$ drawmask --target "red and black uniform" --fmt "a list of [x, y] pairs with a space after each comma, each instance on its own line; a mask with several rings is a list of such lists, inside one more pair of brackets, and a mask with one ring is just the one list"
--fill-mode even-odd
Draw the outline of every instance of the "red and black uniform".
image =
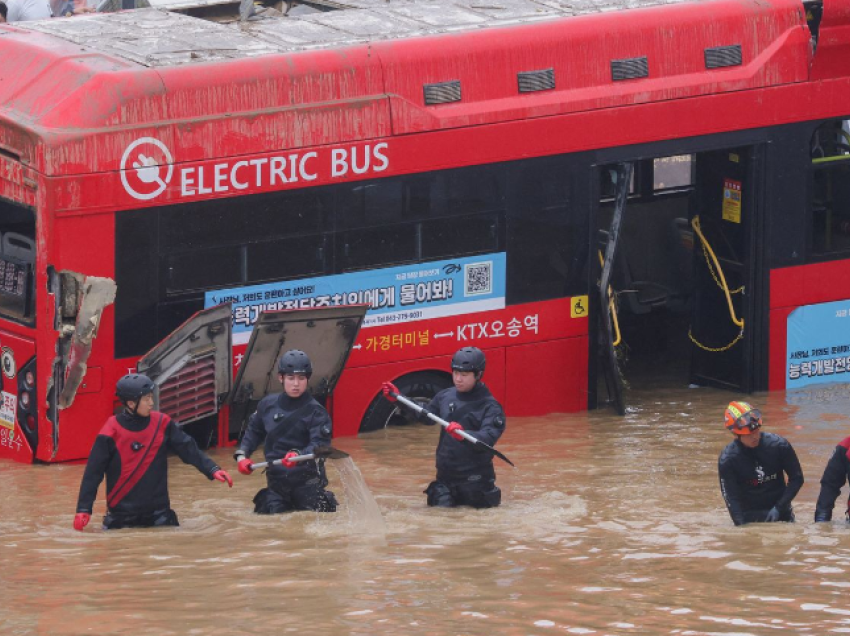
[[[817, 522], [828, 521], [832, 520], [832, 512], [836, 501], [844, 484], [850, 480], [850, 436], [836, 446], [828, 462], [823, 474], [820, 493], [817, 501], [814, 520]], [[850, 500], [848, 500], [847, 514], [850, 518]]]
[[109, 419], [96, 437], [81, 483], [77, 512], [91, 514], [98, 488], [105, 474], [107, 482], [107, 513], [103, 520], [105, 529], [178, 525], [177, 515], [170, 507], [167, 478], [167, 456], [169, 451], [175, 452], [183, 462], [193, 465], [210, 479], [220, 468], [198, 448], [197, 443], [166, 415], [153, 411], [147, 418], [125, 412]]
[[723, 450], [719, 458], [718, 467], [721, 490], [730, 515], [736, 526], [754, 522], [764, 522], [771, 508], [776, 507], [780, 514], [780, 521], [794, 521], [791, 503], [803, 484], [804, 479], [800, 463], [792, 446], [787, 440], [776, 434], [763, 432], [758, 447], [748, 449], [737, 438]]
[[[468, 505], [477, 508], [487, 508], [499, 506], [501, 499], [501, 491], [495, 484], [495, 475], [492, 453], [479, 446], [453, 438], [445, 429], [441, 429], [436, 454], [437, 479], [431, 483], [426, 490], [428, 505], [442, 507]], [[466, 432], [487, 445], [494, 446], [505, 430], [505, 417], [502, 407], [483, 383], [479, 381], [471, 391], [461, 392], [452, 387], [439, 392], [426, 407], [426, 411], [435, 414], [445, 420], [459, 423]], [[428, 424], [434, 424], [423, 412], [419, 419]]]

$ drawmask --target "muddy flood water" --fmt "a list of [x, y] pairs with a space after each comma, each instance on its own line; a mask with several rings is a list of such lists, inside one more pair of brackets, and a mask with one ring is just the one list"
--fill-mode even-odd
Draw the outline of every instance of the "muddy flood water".
[[376, 500], [380, 515], [358, 491], [349, 466], [341, 472], [329, 464], [331, 487], [343, 504], [337, 514], [300, 513], [265, 518], [251, 514], [251, 499], [265, 479], [239, 475], [226, 448], [210, 453], [235, 476], [231, 490], [171, 458], [171, 501], [181, 520], [179, 529], [102, 531], [98, 527], [104, 508], [102, 492], [91, 524], [82, 535], [71, 528], [83, 465], [24, 466], [0, 462], [0, 635], [114, 634], [152, 635], [331, 634], [684, 634], [850, 634], [850, 528], [843, 520], [846, 487], [836, 505], [836, 522], [815, 525], [812, 520], [822, 470], [834, 446], [850, 433], [850, 386], [835, 386], [815, 390], [752, 396], [765, 413], [765, 429], [788, 437], [798, 452], [807, 481], [794, 503], [798, 523], [734, 527], [720, 497], [716, 468], [718, 453], [731, 437], [721, 426], [722, 410], [733, 394], [705, 389], [665, 390], [661, 401], [656, 394], [633, 392], [627, 417], [600, 412], [510, 420], [499, 448], [518, 465], [515, 470], [497, 461], [497, 482], [503, 490], [503, 506], [489, 511], [427, 509], [422, 491], [432, 477], [437, 428], [418, 426], [395, 428], [334, 443], [351, 454]]

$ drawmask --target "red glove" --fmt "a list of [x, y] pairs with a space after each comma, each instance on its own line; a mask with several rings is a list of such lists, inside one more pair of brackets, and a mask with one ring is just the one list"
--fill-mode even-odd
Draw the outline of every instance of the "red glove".
[[74, 518], [73, 524], [74, 530], [82, 532], [84, 528], [89, 522], [91, 518], [91, 514], [87, 513], [77, 513]]
[[298, 456], [298, 452], [293, 450], [288, 452], [284, 457], [281, 462], [284, 467], [289, 468], [293, 468], [298, 464], [289, 460], [292, 458]]
[[253, 462], [248, 458], [242, 458], [237, 464], [239, 472], [244, 475], [248, 475], [252, 474], [253, 470]]
[[233, 483], [231, 478], [227, 472], [221, 469], [213, 473], [213, 478], [217, 480], [228, 484], [228, 486], [232, 488]]
[[382, 390], [384, 397], [388, 400], [392, 402], [396, 402], [398, 394], [400, 393], [397, 387], [392, 383], [387, 381], [382, 384]]
[[464, 431], [463, 427], [457, 422], [450, 422], [449, 426], [445, 428], [447, 432], [450, 436], [459, 441], [463, 441], [465, 438], [460, 435], [457, 431]]

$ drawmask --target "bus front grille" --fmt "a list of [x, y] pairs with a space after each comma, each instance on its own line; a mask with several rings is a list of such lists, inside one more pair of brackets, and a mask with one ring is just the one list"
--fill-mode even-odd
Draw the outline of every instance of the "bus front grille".
[[159, 387], [159, 409], [183, 425], [217, 413], [218, 409], [215, 376], [215, 355], [210, 353], [191, 360], [186, 366], [172, 376]]

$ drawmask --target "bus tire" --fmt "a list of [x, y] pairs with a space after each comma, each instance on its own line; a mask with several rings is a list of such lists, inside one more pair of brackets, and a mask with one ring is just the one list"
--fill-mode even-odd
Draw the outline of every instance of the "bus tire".
[[[402, 394], [415, 402], [424, 406], [440, 391], [453, 386], [450, 374], [437, 372], [417, 372], [399, 378], [394, 383]], [[392, 426], [413, 424], [416, 420], [415, 416], [408, 410], [386, 399], [380, 392], [372, 401], [363, 418], [359, 431], [360, 433], [369, 432]]]

